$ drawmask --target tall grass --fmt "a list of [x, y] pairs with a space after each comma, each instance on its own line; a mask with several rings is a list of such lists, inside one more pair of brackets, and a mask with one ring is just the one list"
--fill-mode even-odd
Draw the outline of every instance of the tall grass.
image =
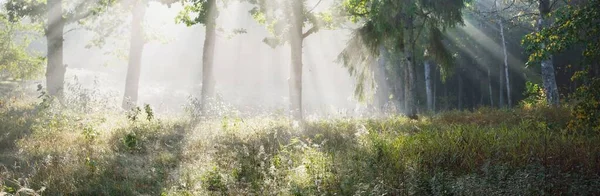
[[0, 193], [14, 194], [19, 191], [36, 191], [45, 195], [319, 195], [518, 195], [560, 194], [591, 195], [600, 194], [600, 136], [566, 131], [567, 122], [572, 118], [565, 108], [537, 108], [506, 110], [482, 109], [472, 112], [450, 112], [422, 118], [417, 121], [401, 117], [390, 117], [386, 119], [346, 119], [310, 121], [302, 127], [291, 126], [286, 119], [273, 117], [244, 119], [233, 116], [193, 122], [186, 117], [170, 117], [150, 118], [147, 109], [136, 113], [136, 119], [124, 112], [108, 111], [83, 113], [76, 110], [56, 109], [25, 101], [17, 101], [4, 104], [0, 111]]

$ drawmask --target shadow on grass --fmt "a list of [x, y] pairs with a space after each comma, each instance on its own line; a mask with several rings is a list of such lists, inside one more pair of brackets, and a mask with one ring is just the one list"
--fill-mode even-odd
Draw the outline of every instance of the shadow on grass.
[[600, 180], [598, 164], [600, 149], [594, 143], [600, 140], [597, 135], [593, 138], [560, 135], [554, 130], [546, 130], [548, 126], [532, 125], [523, 123], [512, 128], [500, 127], [485, 129], [472, 124], [447, 126], [391, 119], [382, 121], [345, 121], [308, 123], [303, 132], [296, 132], [288, 127], [268, 127], [253, 134], [225, 134], [216, 140], [216, 169], [203, 182], [206, 189], [221, 195], [357, 195], [371, 194], [404, 195], [529, 195], [552, 194], [596, 195], [600, 193]]
[[[17, 159], [16, 154], [18, 150], [16, 145], [19, 140], [26, 137], [31, 134], [32, 130], [31, 127], [35, 119], [31, 116], [35, 116], [36, 110], [33, 105], [29, 105], [22, 107], [15, 107], [4, 105], [4, 108], [0, 108], [0, 164], [7, 165], [12, 165]], [[0, 100], [0, 102], [6, 101], [4, 100]], [[9, 103], [0, 103], [1, 104], [7, 104]]]
[[177, 169], [181, 164], [183, 157], [182, 153], [185, 147], [187, 131], [191, 129], [188, 125], [179, 123], [150, 123], [150, 125], [145, 125], [135, 126], [117, 131], [110, 140], [111, 146], [115, 153], [105, 160], [99, 160], [99, 171], [91, 172], [89, 177], [93, 180], [77, 191], [76, 195], [160, 195], [164, 188], [168, 188], [171, 185], [178, 182], [178, 178]]

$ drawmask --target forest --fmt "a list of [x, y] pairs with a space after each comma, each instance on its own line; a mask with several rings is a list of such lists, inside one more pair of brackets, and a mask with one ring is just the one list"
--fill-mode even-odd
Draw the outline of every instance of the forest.
[[600, 18], [600, 0], [0, 0], [0, 195], [404, 195], [600, 195]]

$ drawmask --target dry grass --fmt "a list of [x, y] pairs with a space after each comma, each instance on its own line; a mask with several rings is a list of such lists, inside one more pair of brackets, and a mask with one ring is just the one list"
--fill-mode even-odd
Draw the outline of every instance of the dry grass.
[[192, 123], [185, 117], [164, 117], [148, 121], [143, 111], [136, 120], [128, 119], [124, 113], [106, 111], [85, 114], [68, 109], [40, 108], [38, 104], [22, 101], [4, 103], [0, 111], [0, 192], [14, 193], [20, 190], [42, 190], [45, 195], [316, 195], [390, 194], [394, 195], [451, 194], [465, 195], [548, 194], [599, 194], [600, 186], [600, 135], [580, 135], [564, 131], [567, 122], [571, 118], [563, 108], [547, 108], [506, 110], [484, 109], [473, 112], [451, 112], [415, 121], [400, 117], [391, 117], [387, 119], [344, 119], [308, 122], [303, 128], [291, 127], [286, 119], [270, 118], [243, 119], [232, 117]]

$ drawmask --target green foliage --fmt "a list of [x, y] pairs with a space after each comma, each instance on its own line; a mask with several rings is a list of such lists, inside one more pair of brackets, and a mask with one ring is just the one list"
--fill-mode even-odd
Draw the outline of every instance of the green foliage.
[[546, 97], [542, 87], [538, 84], [528, 81], [527, 80], [525, 87], [525, 91], [523, 94], [525, 98], [521, 101], [521, 107], [528, 108], [535, 107], [539, 107], [545, 105], [546, 105]]
[[154, 119], [154, 113], [152, 109], [149, 104], [145, 104], [144, 106], [144, 110], [146, 114], [146, 118], [149, 122], [150, 121]]
[[122, 141], [126, 148], [131, 151], [137, 150], [139, 149], [138, 140], [138, 139], [135, 133], [134, 132], [126, 134]]
[[41, 30], [40, 26], [34, 23], [28, 24], [21, 22], [11, 22], [7, 16], [3, 13], [0, 13], [0, 47], [3, 49], [0, 53], [0, 76], [7, 74], [8, 77], [19, 79], [34, 79], [40, 76], [43, 71], [44, 65], [44, 58], [38, 54], [38, 51], [31, 51], [28, 48], [34, 38], [39, 38]]
[[179, 14], [176, 18], [176, 22], [181, 22], [187, 25], [187, 26], [191, 26], [197, 24], [212, 25], [216, 25], [216, 20], [219, 14], [216, 3], [217, 3], [217, 0], [184, 0], [185, 5], [183, 10]]
[[[365, 98], [366, 89], [374, 84], [369, 67], [379, 55], [379, 48], [383, 46], [392, 54], [402, 56], [406, 47], [413, 49], [411, 58], [421, 56], [427, 48], [429, 57], [435, 60], [441, 67], [443, 77], [449, 74], [453, 59], [451, 54], [442, 42], [442, 33], [445, 29], [463, 23], [462, 11], [465, 7], [465, 0], [455, 0], [442, 2], [419, 0], [406, 0], [400, 1], [382, 0], [343, 0], [342, 8], [346, 13], [350, 20], [360, 25], [354, 32], [346, 47], [338, 57], [338, 61], [342, 62], [349, 71], [357, 80], [355, 95], [361, 100]], [[419, 47], [423, 44], [427, 47]]]
[[[264, 25], [270, 33], [272, 37], [268, 37], [263, 40], [264, 43], [274, 48], [284, 44], [290, 40], [289, 33], [294, 18], [293, 11], [294, 1], [282, 1], [260, 0], [242, 0], [242, 2], [248, 2], [254, 6], [249, 12], [252, 17], [260, 24]], [[307, 0], [300, 0], [303, 8], [301, 17], [303, 22], [303, 27], [307, 27], [310, 26], [310, 29], [303, 31], [303, 38], [317, 32], [322, 29], [335, 29], [338, 25], [342, 23], [341, 18], [332, 10], [328, 10], [320, 12], [314, 12], [314, 10], [319, 4], [313, 5], [307, 5]]]
[[573, 79], [583, 81], [584, 85], [578, 87], [575, 93], [570, 97], [576, 101], [574, 106], [572, 114], [575, 118], [570, 122], [568, 127], [571, 131], [583, 133], [592, 133], [596, 134], [600, 133], [600, 78], [588, 78], [585, 71], [580, 71], [575, 75]]
[[[78, 22], [83, 19], [93, 16], [97, 16], [112, 7], [117, 1], [115, 0], [99, 0], [95, 1], [83, 1], [79, 2], [75, 1], [60, 1], [64, 2], [62, 6], [66, 9], [63, 10], [63, 18], [66, 24]], [[8, 12], [8, 18], [12, 21], [20, 21], [24, 18], [28, 18], [36, 22], [47, 22], [47, 0], [9, 0], [5, 3], [5, 7]]]
[[600, 58], [600, 41], [597, 39], [600, 35], [600, 23], [596, 22], [600, 15], [600, 0], [592, 0], [580, 6], [567, 6], [554, 13], [556, 20], [552, 26], [545, 28], [540, 31], [526, 35], [522, 42], [526, 49], [529, 55], [529, 59], [528, 64], [536, 63], [547, 58], [548, 55], [555, 54], [582, 43], [584, 49], [582, 56], [587, 62], [597, 62]]
[[213, 167], [213, 169], [207, 172], [202, 176], [202, 180], [201, 180], [206, 190], [213, 192], [221, 193], [222, 195], [226, 195], [227, 191], [227, 188], [223, 177], [222, 177], [218, 167]]

